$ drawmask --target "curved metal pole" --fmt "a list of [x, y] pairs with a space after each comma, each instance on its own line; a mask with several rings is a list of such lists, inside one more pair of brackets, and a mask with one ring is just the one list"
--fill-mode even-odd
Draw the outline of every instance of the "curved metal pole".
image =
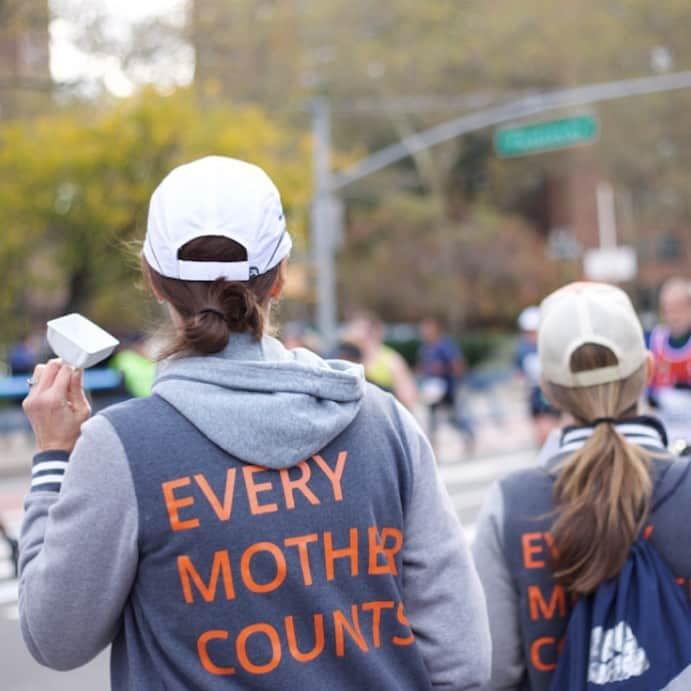
[[330, 139], [328, 102], [319, 98], [313, 105], [313, 125], [315, 137], [315, 193], [312, 211], [312, 236], [317, 277], [317, 322], [320, 331], [329, 344], [334, 340], [337, 320], [333, 230], [328, 212], [333, 193], [360, 179], [424, 149], [473, 131], [521, 118], [567, 107], [581, 106], [633, 96], [682, 89], [691, 87], [691, 71], [580, 86], [550, 92], [530, 94], [509, 102], [471, 113], [414, 134], [369, 156], [340, 172], [331, 172], [329, 162]]
[[563, 89], [556, 91], [525, 96], [510, 102], [465, 115], [415, 134], [377, 152], [341, 171], [332, 174], [331, 191], [336, 191], [366, 176], [382, 169], [419, 151], [467, 133], [520, 118], [566, 107], [580, 106], [632, 96], [683, 89], [691, 87], [691, 70], [672, 74], [587, 85]]

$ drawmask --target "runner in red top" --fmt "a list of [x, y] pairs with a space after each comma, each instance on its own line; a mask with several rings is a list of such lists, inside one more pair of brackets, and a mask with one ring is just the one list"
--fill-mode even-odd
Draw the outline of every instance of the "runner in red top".
[[653, 382], [651, 398], [660, 410], [660, 414], [668, 427], [671, 439], [680, 438], [691, 442], [691, 282], [682, 278], [672, 278], [663, 285], [660, 295], [660, 312], [663, 323], [655, 328], [651, 335], [650, 347], [655, 359], [655, 374]]

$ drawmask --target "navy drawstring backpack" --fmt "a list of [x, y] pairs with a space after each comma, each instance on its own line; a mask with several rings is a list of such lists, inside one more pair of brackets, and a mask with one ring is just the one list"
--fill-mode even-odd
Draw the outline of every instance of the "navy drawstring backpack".
[[[550, 691], [691, 691], [691, 607], [669, 568], [652, 544], [640, 536], [632, 546], [626, 562], [618, 576], [601, 584], [593, 593], [578, 599], [570, 615], [563, 649], [551, 681]], [[672, 490], [654, 506], [653, 512], [672, 494]]]

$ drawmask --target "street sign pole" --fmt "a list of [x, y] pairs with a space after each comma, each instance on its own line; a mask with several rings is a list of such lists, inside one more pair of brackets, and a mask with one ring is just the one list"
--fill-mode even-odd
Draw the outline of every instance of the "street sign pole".
[[313, 130], [314, 139], [313, 146], [314, 194], [311, 209], [311, 233], [314, 265], [316, 270], [317, 328], [328, 349], [332, 346], [336, 338], [337, 316], [336, 288], [335, 283], [335, 267], [334, 208], [336, 204], [332, 190], [330, 155], [331, 149], [330, 112], [328, 101], [322, 96], [312, 102]]
[[637, 256], [633, 246], [617, 246], [617, 236], [615, 210], [614, 193], [612, 186], [609, 182], [603, 181], [597, 184], [596, 193], [599, 240], [599, 248], [587, 250], [584, 255], [584, 271], [586, 278], [596, 281], [602, 281], [619, 283], [633, 280], [637, 273], [638, 267]]
[[614, 196], [612, 185], [608, 182], [602, 181], [598, 183], [596, 190], [597, 210], [600, 249], [615, 248], [617, 244], [617, 237], [614, 202]]

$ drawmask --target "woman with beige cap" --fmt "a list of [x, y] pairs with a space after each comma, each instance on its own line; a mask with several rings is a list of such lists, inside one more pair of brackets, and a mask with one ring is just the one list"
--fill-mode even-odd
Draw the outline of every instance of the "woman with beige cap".
[[[563, 429], [559, 448], [543, 467], [511, 473], [494, 487], [483, 508], [474, 545], [474, 555], [488, 601], [493, 647], [492, 677], [487, 689], [548, 690], [564, 647], [564, 637], [575, 600], [599, 591], [598, 587], [619, 575], [639, 537], [644, 534], [677, 578], [691, 578], [691, 522], [685, 519], [691, 500], [691, 475], [688, 463], [668, 454], [665, 430], [655, 418], [639, 415], [639, 401], [652, 375], [652, 357], [646, 349], [642, 328], [628, 296], [616, 287], [594, 283], [573, 283], [555, 292], [542, 302], [538, 341], [543, 391], [554, 405], [572, 417], [576, 425]], [[628, 637], [625, 650], [600, 648], [595, 637], [581, 642], [596, 678], [637, 680], [646, 670], [646, 665], [631, 663], [646, 658]], [[686, 605], [672, 584], [673, 594]], [[654, 689], [644, 685], [621, 687]]]

